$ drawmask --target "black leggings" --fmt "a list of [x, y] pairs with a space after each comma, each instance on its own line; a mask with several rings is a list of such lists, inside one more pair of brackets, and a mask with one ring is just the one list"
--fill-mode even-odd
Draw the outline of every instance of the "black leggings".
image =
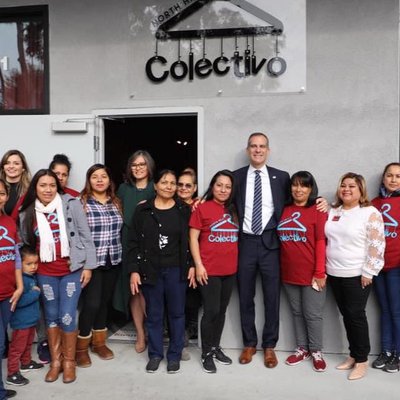
[[82, 290], [80, 302], [81, 302], [81, 310], [79, 316], [79, 336], [86, 336], [90, 335], [92, 329], [97, 330], [104, 329], [106, 326], [108, 309], [114, 290], [116, 281], [118, 268], [109, 269], [98, 269], [93, 270], [91, 279], [88, 285]]
[[225, 321], [225, 314], [231, 295], [236, 275], [230, 275], [226, 276], [208, 276], [208, 284], [200, 287], [200, 291], [202, 296], [203, 310], [203, 315], [201, 321], [201, 329], [202, 351], [204, 355], [210, 352], [212, 348], [219, 346]]

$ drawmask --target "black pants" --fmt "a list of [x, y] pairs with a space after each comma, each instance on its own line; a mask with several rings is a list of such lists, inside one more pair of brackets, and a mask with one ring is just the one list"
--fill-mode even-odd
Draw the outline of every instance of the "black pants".
[[92, 277], [88, 285], [82, 290], [80, 302], [81, 306], [81, 310], [79, 316], [79, 332], [80, 336], [88, 336], [93, 328], [95, 330], [103, 329], [106, 327], [108, 307], [114, 291], [117, 275], [117, 268], [109, 269], [100, 269], [98, 268], [92, 271]]
[[357, 363], [363, 362], [367, 361], [370, 350], [368, 323], [365, 310], [369, 294], [371, 289], [371, 284], [363, 289], [361, 285], [361, 276], [345, 278], [329, 276], [329, 281], [333, 291], [334, 296], [340, 312], [342, 315], [347, 337], [349, 344], [350, 356], [354, 358]]
[[225, 321], [225, 315], [227, 307], [228, 306], [235, 280], [235, 275], [231, 275], [227, 276], [208, 276], [208, 284], [200, 287], [200, 291], [202, 296], [203, 310], [203, 315], [201, 321], [201, 330], [202, 350], [204, 355], [210, 352], [213, 347], [217, 347], [220, 345], [220, 341]]

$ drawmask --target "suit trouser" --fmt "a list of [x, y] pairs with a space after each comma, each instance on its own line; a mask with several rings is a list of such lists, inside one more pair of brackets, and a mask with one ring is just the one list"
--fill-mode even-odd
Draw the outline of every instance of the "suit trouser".
[[258, 342], [255, 324], [255, 305], [254, 301], [257, 275], [260, 273], [263, 293], [264, 315], [264, 323], [262, 335], [262, 348], [274, 348], [278, 340], [279, 330], [280, 277], [280, 267], [279, 260], [280, 254], [279, 249], [267, 249], [264, 244], [261, 236], [242, 234], [239, 243], [239, 257], [238, 280], [239, 298], [241, 322], [243, 341], [244, 347], [256, 347]]

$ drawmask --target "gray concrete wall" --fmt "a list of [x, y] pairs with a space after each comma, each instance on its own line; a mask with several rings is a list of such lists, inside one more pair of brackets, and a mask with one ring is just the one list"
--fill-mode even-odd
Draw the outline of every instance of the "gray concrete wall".
[[[269, 134], [271, 142], [271, 165], [293, 172], [300, 169], [308, 169], [314, 173], [324, 196], [331, 199], [340, 175], [350, 170], [363, 174], [367, 178], [371, 196], [375, 196], [379, 176], [385, 163], [399, 159], [398, 44], [399, 5], [397, 0], [308, 0], [307, 5], [307, 90], [303, 95], [298, 93], [255, 96], [177, 99], [179, 92], [172, 95], [173, 99], [134, 100], [130, 98], [130, 64], [132, 60], [129, 44], [132, 39], [129, 25], [132, 9], [130, 0], [108, 1], [72, 0], [68, 1], [52, 0], [50, 4], [50, 94], [51, 116], [0, 117], [1, 149], [20, 148], [26, 155], [34, 170], [47, 163], [50, 156], [59, 151], [67, 151], [76, 165], [71, 182], [76, 188], [82, 185], [84, 172], [97, 157], [92, 150], [93, 123], [86, 135], [56, 135], [50, 131], [51, 121], [80, 115], [85, 116], [100, 108], [179, 107], [183, 106], [202, 107], [204, 111], [204, 179], [206, 183], [215, 171], [222, 168], [238, 168], [246, 163], [244, 149], [247, 136], [252, 131], [260, 130]], [[325, 346], [326, 351], [346, 351], [346, 343], [333, 300], [329, 297], [326, 309]], [[237, 297], [233, 296], [224, 336], [224, 346], [241, 347], [237, 313]], [[293, 347], [292, 327], [285, 300], [282, 300], [280, 349], [289, 349]], [[374, 352], [380, 350], [376, 304], [372, 296], [368, 309], [371, 326], [371, 338]], [[2, 0], [0, 6], [9, 6], [47, 3], [41, 0]], [[176, 90], [189, 90], [182, 82]], [[134, 57], [147, 59], [148, 55], [138, 54]], [[189, 89], [196, 90], [196, 83]]]

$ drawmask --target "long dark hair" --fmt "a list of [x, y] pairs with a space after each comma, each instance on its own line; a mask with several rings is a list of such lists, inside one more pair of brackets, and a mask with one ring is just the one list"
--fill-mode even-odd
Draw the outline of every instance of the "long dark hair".
[[90, 179], [93, 173], [100, 169], [104, 169], [110, 181], [110, 184], [106, 192], [107, 195], [110, 199], [113, 204], [117, 207], [120, 212], [122, 212], [122, 208], [121, 203], [115, 193], [115, 185], [112, 179], [111, 170], [106, 166], [102, 164], [98, 163], [93, 165], [87, 170], [86, 177], [85, 186], [81, 193], [81, 199], [85, 207], [88, 199], [93, 196], [93, 191], [90, 183]]
[[[304, 187], [311, 188], [311, 192], [307, 201], [306, 206], [307, 207], [314, 205], [318, 196], [318, 187], [316, 182], [313, 176], [310, 172], [306, 171], [298, 171], [292, 175], [291, 180], [291, 185], [299, 184]], [[290, 204], [292, 204], [295, 202], [291, 194]]]
[[232, 189], [230, 194], [227, 200], [224, 205], [225, 208], [229, 213], [237, 224], [238, 220], [236, 208], [233, 202], [234, 190], [235, 181], [233, 173], [229, 170], [225, 169], [226, 170], [221, 170], [216, 173], [212, 178], [206, 191], [202, 198], [207, 201], [209, 200], [213, 200], [214, 196], [213, 195], [213, 188], [218, 178], [222, 176], [227, 177], [230, 179], [232, 185]]
[[17, 194], [19, 198], [26, 192], [30, 182], [31, 174], [25, 157], [23, 153], [18, 150], [14, 149], [6, 152], [3, 156], [0, 162], [0, 178], [4, 179], [7, 183], [6, 175], [4, 171], [4, 167], [8, 160], [8, 158], [14, 155], [18, 156], [22, 162], [23, 170], [20, 181], [17, 184]]
[[44, 176], [48, 176], [53, 177], [57, 186], [57, 191], [60, 195], [64, 193], [59, 181], [57, 177], [54, 172], [49, 169], [39, 169], [33, 177], [21, 206], [20, 212], [25, 212], [24, 224], [21, 228], [26, 234], [27, 240], [27, 244], [32, 247], [36, 247], [36, 239], [33, 227], [36, 221], [35, 210], [35, 201], [37, 198], [37, 193], [36, 189], [39, 179]]

